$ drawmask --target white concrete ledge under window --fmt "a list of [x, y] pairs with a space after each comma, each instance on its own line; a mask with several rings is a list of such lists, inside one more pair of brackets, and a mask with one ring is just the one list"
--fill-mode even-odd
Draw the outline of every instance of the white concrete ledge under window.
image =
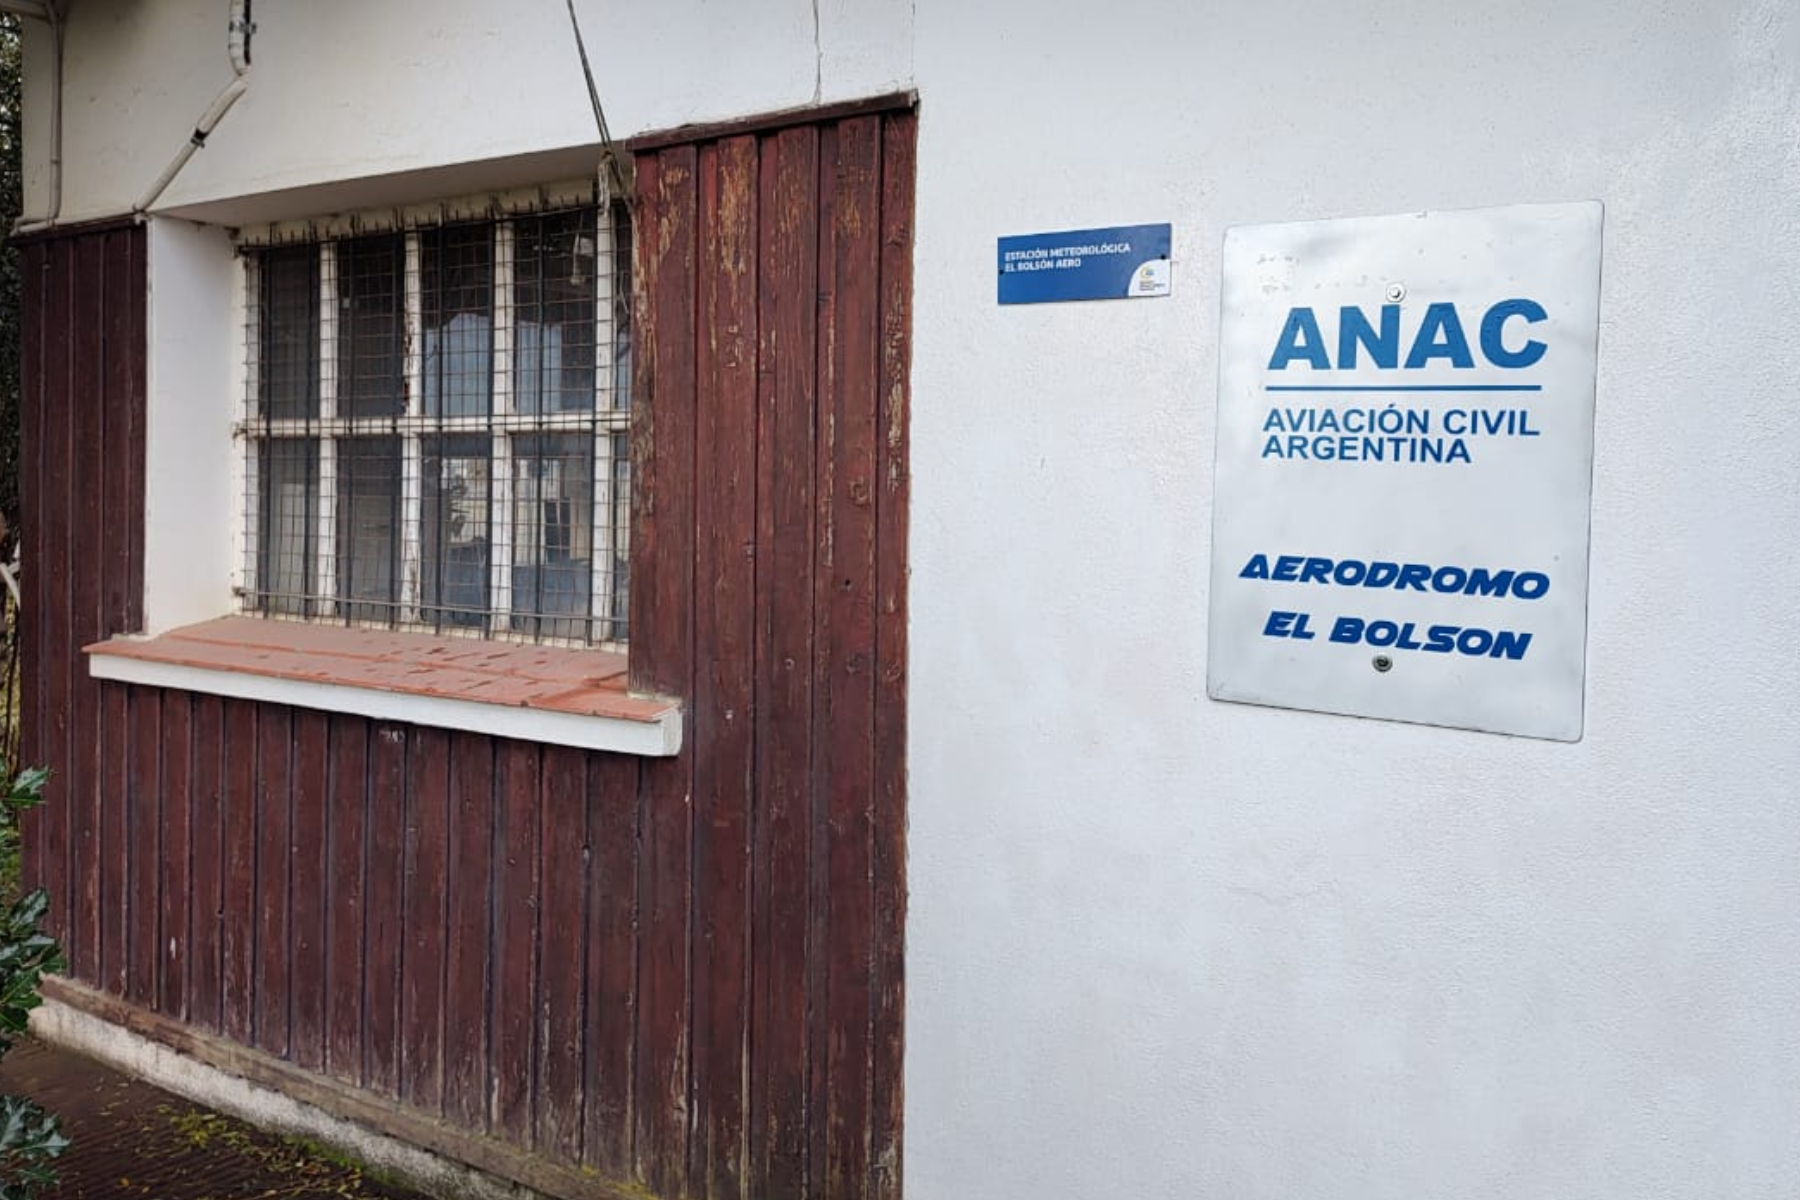
[[149, 637], [118, 637], [86, 647], [92, 677], [589, 749], [659, 757], [673, 756], [681, 749], [682, 725], [679, 701], [628, 693], [625, 656], [607, 651], [506, 643], [238, 616], [222, 618]]

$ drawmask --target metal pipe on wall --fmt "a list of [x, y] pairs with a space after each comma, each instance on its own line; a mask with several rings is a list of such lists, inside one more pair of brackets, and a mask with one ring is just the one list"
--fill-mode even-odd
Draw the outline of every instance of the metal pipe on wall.
[[49, 198], [46, 216], [30, 220], [21, 219], [14, 224], [13, 233], [28, 233], [54, 226], [59, 218], [62, 198], [62, 159], [64, 20], [66, 9], [59, 11], [54, 0], [42, 0], [38, 3], [22, 3], [16, 0], [0, 4], [4, 10], [47, 22], [51, 31], [53, 50], [50, 127]]
[[207, 139], [229, 110], [247, 89], [247, 74], [250, 63], [250, 38], [254, 28], [250, 20], [249, 0], [232, 0], [228, 28], [228, 52], [235, 77], [218, 94], [199, 118], [189, 139], [134, 206], [134, 213], [142, 215], [160, 198], [196, 151], [205, 145]]

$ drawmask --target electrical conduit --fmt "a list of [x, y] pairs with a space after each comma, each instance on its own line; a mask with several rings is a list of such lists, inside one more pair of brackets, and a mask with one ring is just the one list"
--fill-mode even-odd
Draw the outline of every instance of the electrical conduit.
[[250, 63], [250, 38], [253, 28], [249, 18], [249, 0], [231, 0], [228, 32], [228, 49], [234, 77], [213, 100], [197, 122], [189, 139], [134, 206], [134, 212], [140, 216], [148, 211], [173, 181], [196, 151], [205, 145], [207, 139], [228, 111], [248, 88], [247, 75]]

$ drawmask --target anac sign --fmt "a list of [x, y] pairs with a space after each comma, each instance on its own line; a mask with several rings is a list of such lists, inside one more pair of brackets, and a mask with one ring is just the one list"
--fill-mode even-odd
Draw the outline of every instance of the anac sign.
[[1582, 728], [1602, 209], [1590, 202], [1233, 228], [1224, 246], [1208, 671], [1208, 694], [1218, 699], [1565, 740], [1579, 740]]

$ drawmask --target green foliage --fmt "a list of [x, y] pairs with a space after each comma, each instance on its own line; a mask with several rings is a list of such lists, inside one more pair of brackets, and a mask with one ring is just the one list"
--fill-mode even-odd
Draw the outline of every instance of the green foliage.
[[0, 904], [9, 904], [19, 899], [21, 850], [19, 824], [19, 814], [41, 803], [43, 790], [49, 776], [48, 770], [43, 768], [28, 769], [13, 775], [5, 771], [4, 759], [0, 759]]
[[[41, 888], [13, 898], [0, 909], [0, 1056], [10, 1049], [13, 1038], [25, 1031], [30, 1011], [42, 1002], [37, 990], [43, 974], [63, 971], [67, 966], [58, 943], [41, 929], [49, 904], [48, 892]], [[34, 767], [10, 776], [0, 786], [0, 857], [16, 861], [19, 851], [19, 817], [41, 803], [49, 771]]]
[[71, 1143], [60, 1131], [58, 1120], [33, 1102], [19, 1097], [0, 1096], [0, 1200], [29, 1200], [41, 1188], [52, 1188], [59, 1178], [50, 1165]]
[[0, 914], [0, 1055], [12, 1047], [14, 1037], [25, 1032], [30, 1011], [42, 1002], [37, 988], [44, 974], [63, 970], [66, 966], [58, 943], [40, 928], [49, 904], [48, 893], [40, 887], [17, 899]]
[[[15, 1038], [25, 1032], [31, 1010], [41, 1003], [39, 988], [44, 973], [64, 971], [66, 964], [59, 944], [41, 928], [49, 906], [48, 892], [40, 888], [10, 899], [0, 910], [0, 1056], [12, 1047]], [[55, 1184], [56, 1176], [50, 1165], [69, 1145], [54, 1117], [24, 1097], [0, 1096], [0, 1200], [28, 1200], [38, 1189]], [[16, 863], [19, 851], [19, 817], [41, 803], [49, 772], [36, 768], [8, 775], [0, 785], [0, 858]]]

